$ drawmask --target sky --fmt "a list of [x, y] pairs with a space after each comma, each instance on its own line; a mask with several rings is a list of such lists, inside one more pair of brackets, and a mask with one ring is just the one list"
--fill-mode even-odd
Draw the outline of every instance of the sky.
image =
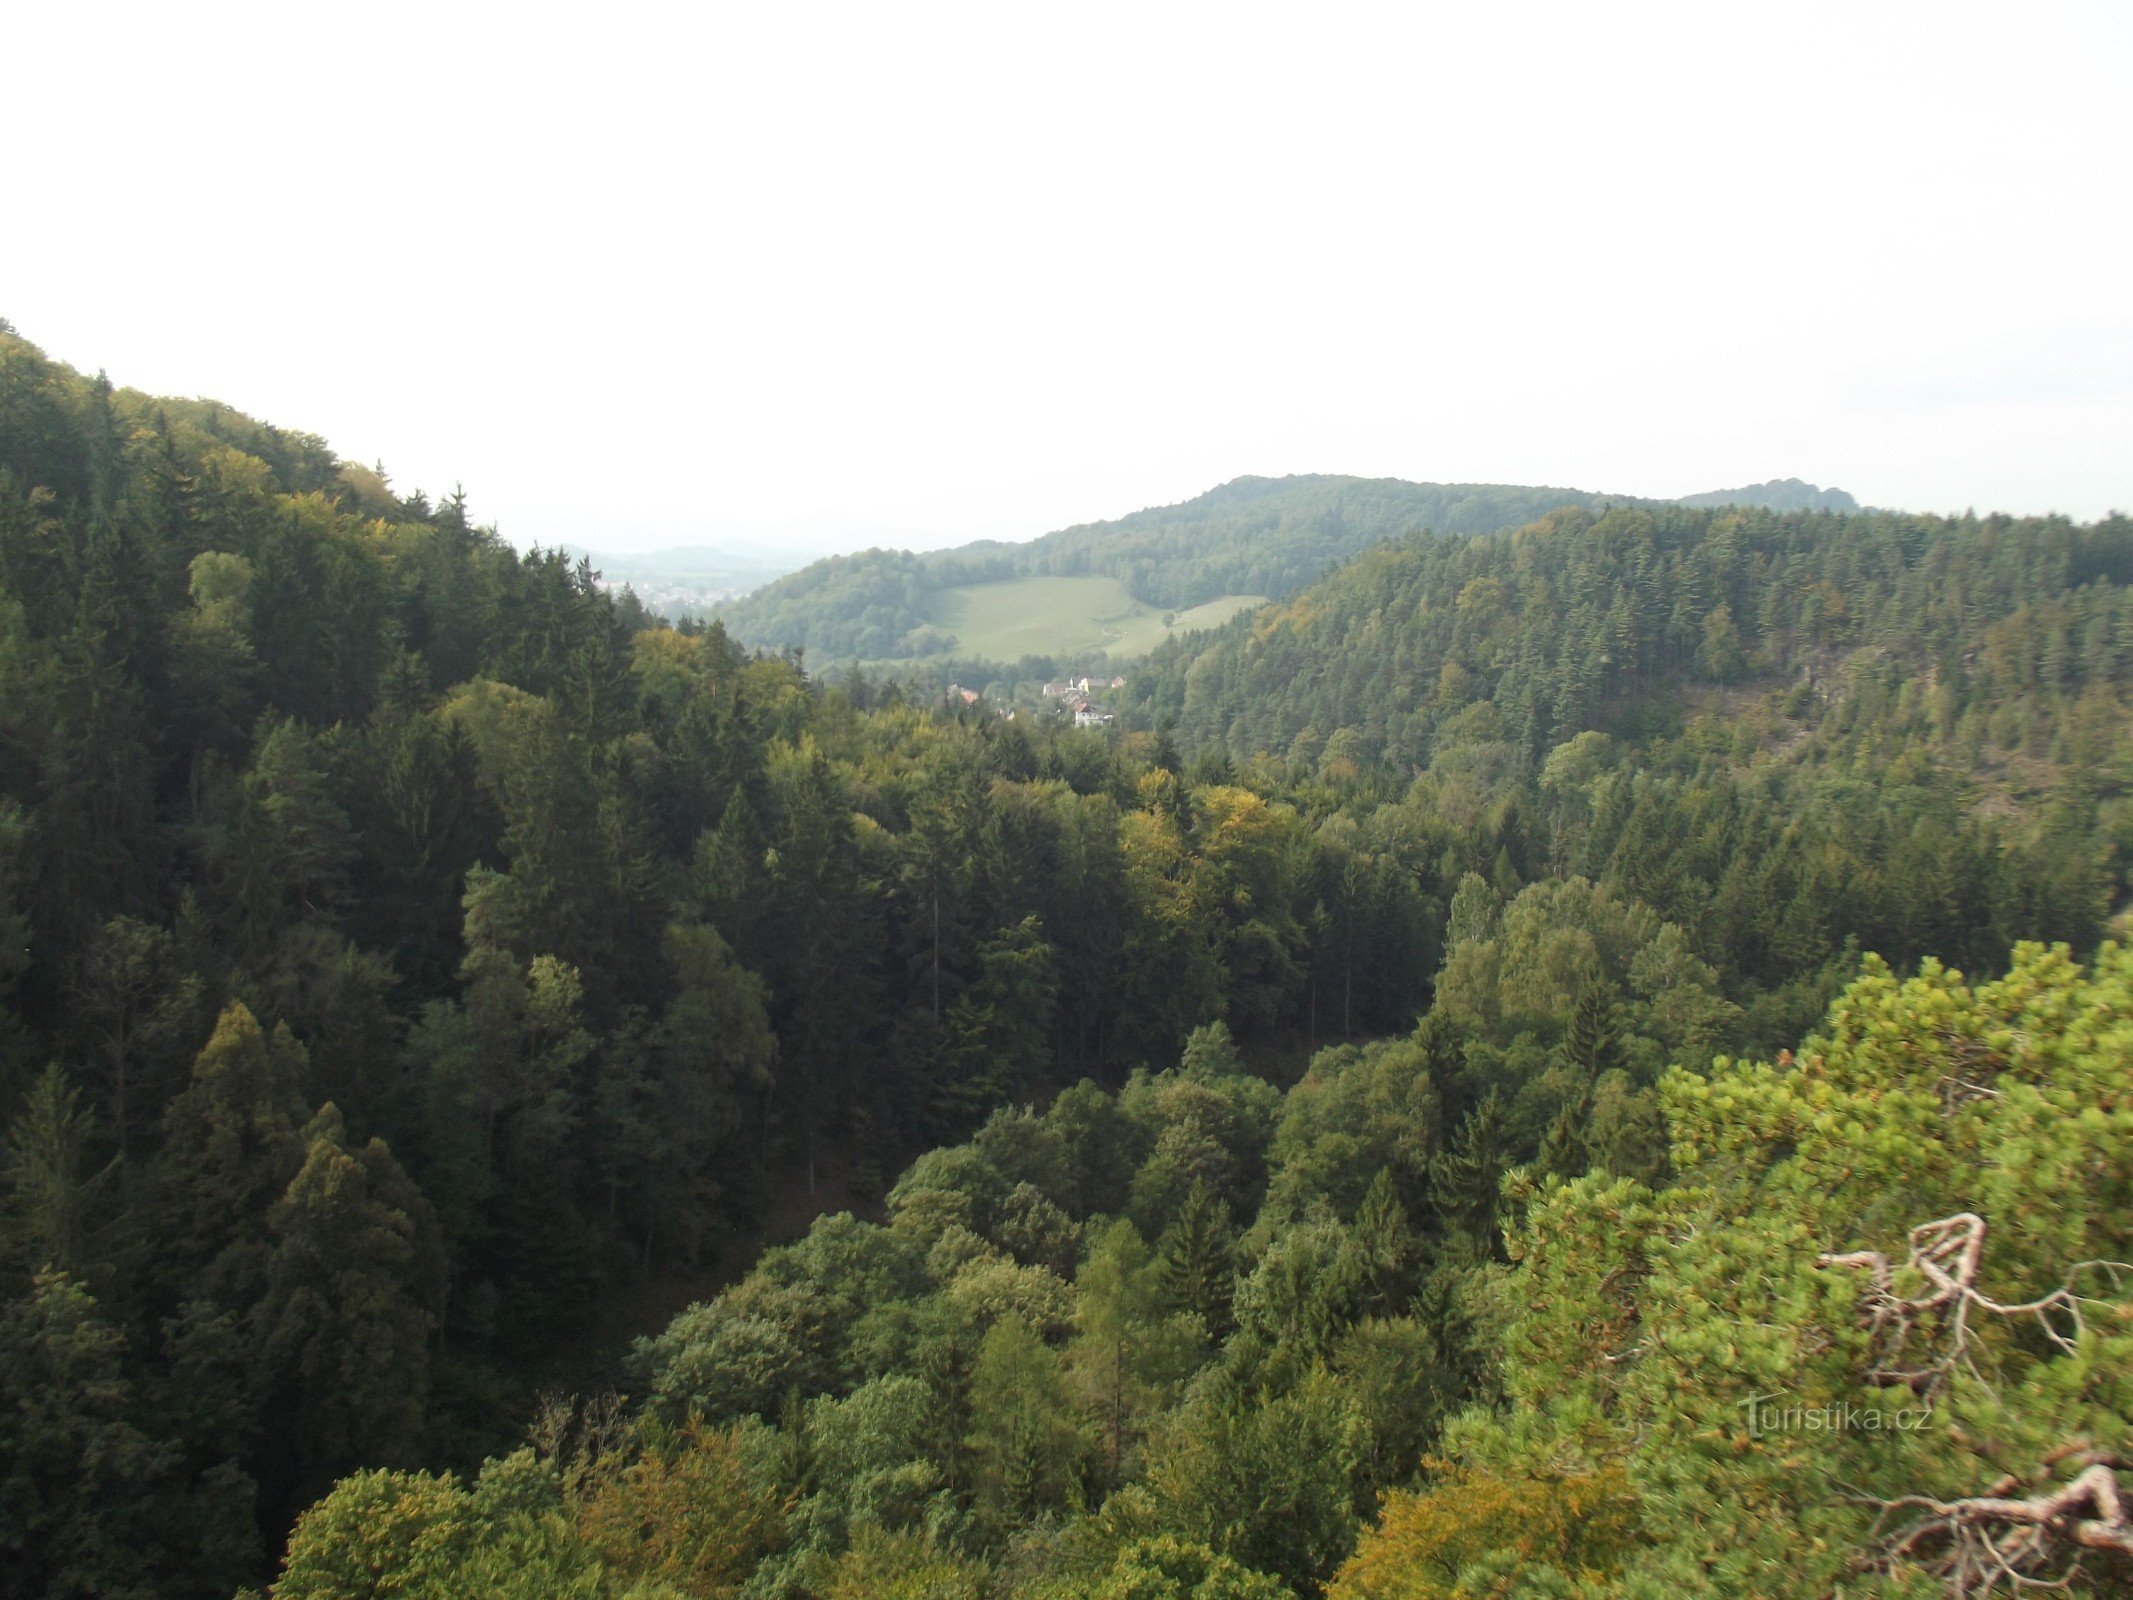
[[401, 490], [466, 488], [473, 512], [519, 544], [566, 541], [616, 553], [692, 542], [817, 550], [1019, 537], [1182, 499], [1237, 475], [1318, 472], [1560, 485], [1663, 497], [1795, 475], [1892, 507], [2098, 514], [2133, 507], [2133, 137], [2122, 107], [2133, 5], [2060, 3], [1179, 5], [1141, 4], [230, 5], [11, 7], [1, 111], [0, 314], [54, 357], [150, 392], [205, 394], [384, 466]]

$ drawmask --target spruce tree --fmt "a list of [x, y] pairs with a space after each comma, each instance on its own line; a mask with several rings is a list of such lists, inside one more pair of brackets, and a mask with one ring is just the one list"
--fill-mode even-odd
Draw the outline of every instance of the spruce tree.
[[728, 796], [718, 825], [699, 836], [694, 849], [693, 886], [705, 915], [736, 948], [746, 954], [752, 952], [765, 873], [765, 841], [753, 807], [744, 791], [736, 786]]
[[1455, 1143], [1432, 1160], [1430, 1179], [1431, 1199], [1452, 1250], [1476, 1261], [1498, 1255], [1501, 1243], [1497, 1227], [1501, 1180], [1510, 1152], [1510, 1137], [1502, 1102], [1493, 1088], [1463, 1123]]
[[1551, 1121], [1542, 1139], [1535, 1165], [1538, 1172], [1568, 1179], [1580, 1176], [1589, 1165], [1590, 1155], [1584, 1130], [1589, 1114], [1589, 1096], [1582, 1095], [1574, 1100], [1566, 1101]]
[[1569, 1028], [1560, 1045], [1561, 1058], [1587, 1088], [1605, 1072], [1623, 1066], [1619, 1032], [1614, 1019], [1614, 1006], [1610, 988], [1599, 980], [1591, 980], [1580, 990]]
[[1227, 1205], [1204, 1181], [1194, 1180], [1176, 1220], [1162, 1236], [1158, 1246], [1157, 1281], [1166, 1304], [1173, 1309], [1199, 1315], [1211, 1338], [1220, 1341], [1234, 1327], [1235, 1261], [1236, 1240]]
[[0, 1186], [5, 1188], [4, 1230], [0, 1235], [8, 1254], [34, 1267], [80, 1274], [87, 1269], [101, 1195], [114, 1168], [98, 1168], [90, 1157], [95, 1123], [63, 1069], [55, 1062], [36, 1080], [6, 1130], [5, 1146], [0, 1148]]
[[1396, 1311], [1406, 1298], [1416, 1247], [1404, 1208], [1398, 1199], [1390, 1168], [1379, 1168], [1356, 1214], [1353, 1235], [1362, 1256], [1368, 1283], [1367, 1308], [1375, 1314], [1388, 1315]]

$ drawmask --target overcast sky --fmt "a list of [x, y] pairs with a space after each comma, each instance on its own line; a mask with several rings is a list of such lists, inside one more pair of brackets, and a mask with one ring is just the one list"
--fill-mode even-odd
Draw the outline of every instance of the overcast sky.
[[386, 466], [400, 488], [467, 486], [475, 512], [513, 538], [621, 549], [752, 536], [820, 547], [1014, 537], [1184, 498], [1234, 475], [1316, 471], [1566, 485], [1664, 496], [1796, 474], [1889, 506], [2098, 513], [2133, 506], [2133, 142], [2124, 108], [2133, 8], [2122, 3], [1647, 5], [806, 5], [352, 6], [11, 6], [1, 107], [0, 313], [57, 358], [154, 392], [205, 393]]

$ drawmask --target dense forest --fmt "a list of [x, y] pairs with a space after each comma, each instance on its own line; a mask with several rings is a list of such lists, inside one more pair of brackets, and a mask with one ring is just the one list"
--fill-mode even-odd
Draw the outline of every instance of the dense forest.
[[1656, 1109], [1611, 1094], [1613, 1031], [1572, 1027], [1551, 1069], [1587, 1109], [1526, 1138], [1435, 1016], [1407, 1039], [1324, 1050], [1286, 1096], [1244, 1070], [1219, 1023], [1194, 1034], [1176, 1068], [992, 1116], [972, 1141], [923, 1156], [891, 1191], [884, 1225], [840, 1213], [636, 1350], [637, 1421], [611, 1403], [551, 1402], [523, 1448], [472, 1477], [380, 1471], [348, 1477], [297, 1526], [280, 1595], [659, 1594], [1066, 1600], [1426, 1600], [1473, 1595], [1771, 1596], [2125, 1593], [2133, 1536], [2121, 1502], [2133, 1365], [2125, 1260], [2133, 1244], [2133, 961], [2111, 945], [2092, 970], [2028, 944], [2005, 979], [1972, 986], [1931, 962], [1907, 982], [1870, 960], [1799, 1054], [1665, 1072]]
[[[1077, 731], [748, 652], [719, 626], [670, 628], [557, 552], [529, 552], [295, 433], [83, 377], [0, 332], [0, 1561], [23, 1595], [913, 1597], [1285, 1600], [1486, 1594], [1972, 1594], [2069, 1573], [2101, 1594], [2133, 1582], [2133, 1532], [2115, 1496], [2133, 1455], [2133, 1098], [2133, 972], [2125, 952], [2133, 526], [1630, 506], [1554, 508], [1520, 532], [1375, 549], [1282, 605], [1158, 656], [1131, 690], [1139, 727]], [[1895, 1421], [1809, 1431], [1833, 1407]]]
[[2036, 933], [2077, 941], [2122, 894], [2133, 825], [2125, 704], [2133, 616], [2133, 524], [1691, 510], [1570, 508], [1517, 532], [1457, 542], [1417, 539], [1371, 552], [1296, 600], [1159, 651], [1134, 681], [1142, 706], [1202, 760], [1278, 760], [1279, 770], [1334, 777], [1392, 768], [1439, 797], [1435, 811], [1517, 819], [1507, 864], [1518, 874], [1575, 872], [1632, 893], [1687, 930], [1727, 970], [1778, 976], [1768, 965], [1810, 923], [1907, 963], [1933, 953], [1974, 967], [1996, 963], [2015, 938]]
[[[1422, 531], [1457, 537], [1519, 526], [1567, 504], [1647, 503], [1571, 489], [1469, 484], [1449, 485], [1322, 475], [1276, 478], [1242, 477], [1178, 505], [1146, 509], [1116, 520], [1070, 527], [1022, 544], [983, 542], [926, 554], [879, 550], [825, 559], [717, 609], [722, 622], [743, 642], [775, 649], [802, 648], [820, 661], [911, 659], [951, 653], [956, 642], [945, 626], [945, 593], [954, 586], [1033, 576], [1105, 575], [1119, 579], [1137, 600], [1177, 610], [1236, 593], [1285, 599], [1320, 578], [1329, 568], [1386, 539]], [[1795, 478], [1697, 498], [1713, 503], [1854, 509], [1843, 490], [1817, 490]]]

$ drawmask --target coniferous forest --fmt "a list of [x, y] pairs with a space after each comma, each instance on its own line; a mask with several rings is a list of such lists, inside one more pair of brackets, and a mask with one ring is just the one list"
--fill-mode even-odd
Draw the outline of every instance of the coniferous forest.
[[[2133, 523], [1640, 502], [1536, 505], [1513, 531], [1413, 521], [1277, 603], [1158, 650], [1099, 728], [742, 648], [719, 624], [671, 626], [557, 551], [530, 551], [300, 434], [72, 372], [0, 330], [0, 1590], [27, 1597], [730, 1597], [763, 1600], [1420, 1600], [1433, 1597], [2133, 1593], [2133, 956], [2124, 947], [2133, 825]], [[1241, 521], [1206, 548], [1172, 531], [1124, 553], [1151, 594], [1237, 587], [1253, 542]]]

